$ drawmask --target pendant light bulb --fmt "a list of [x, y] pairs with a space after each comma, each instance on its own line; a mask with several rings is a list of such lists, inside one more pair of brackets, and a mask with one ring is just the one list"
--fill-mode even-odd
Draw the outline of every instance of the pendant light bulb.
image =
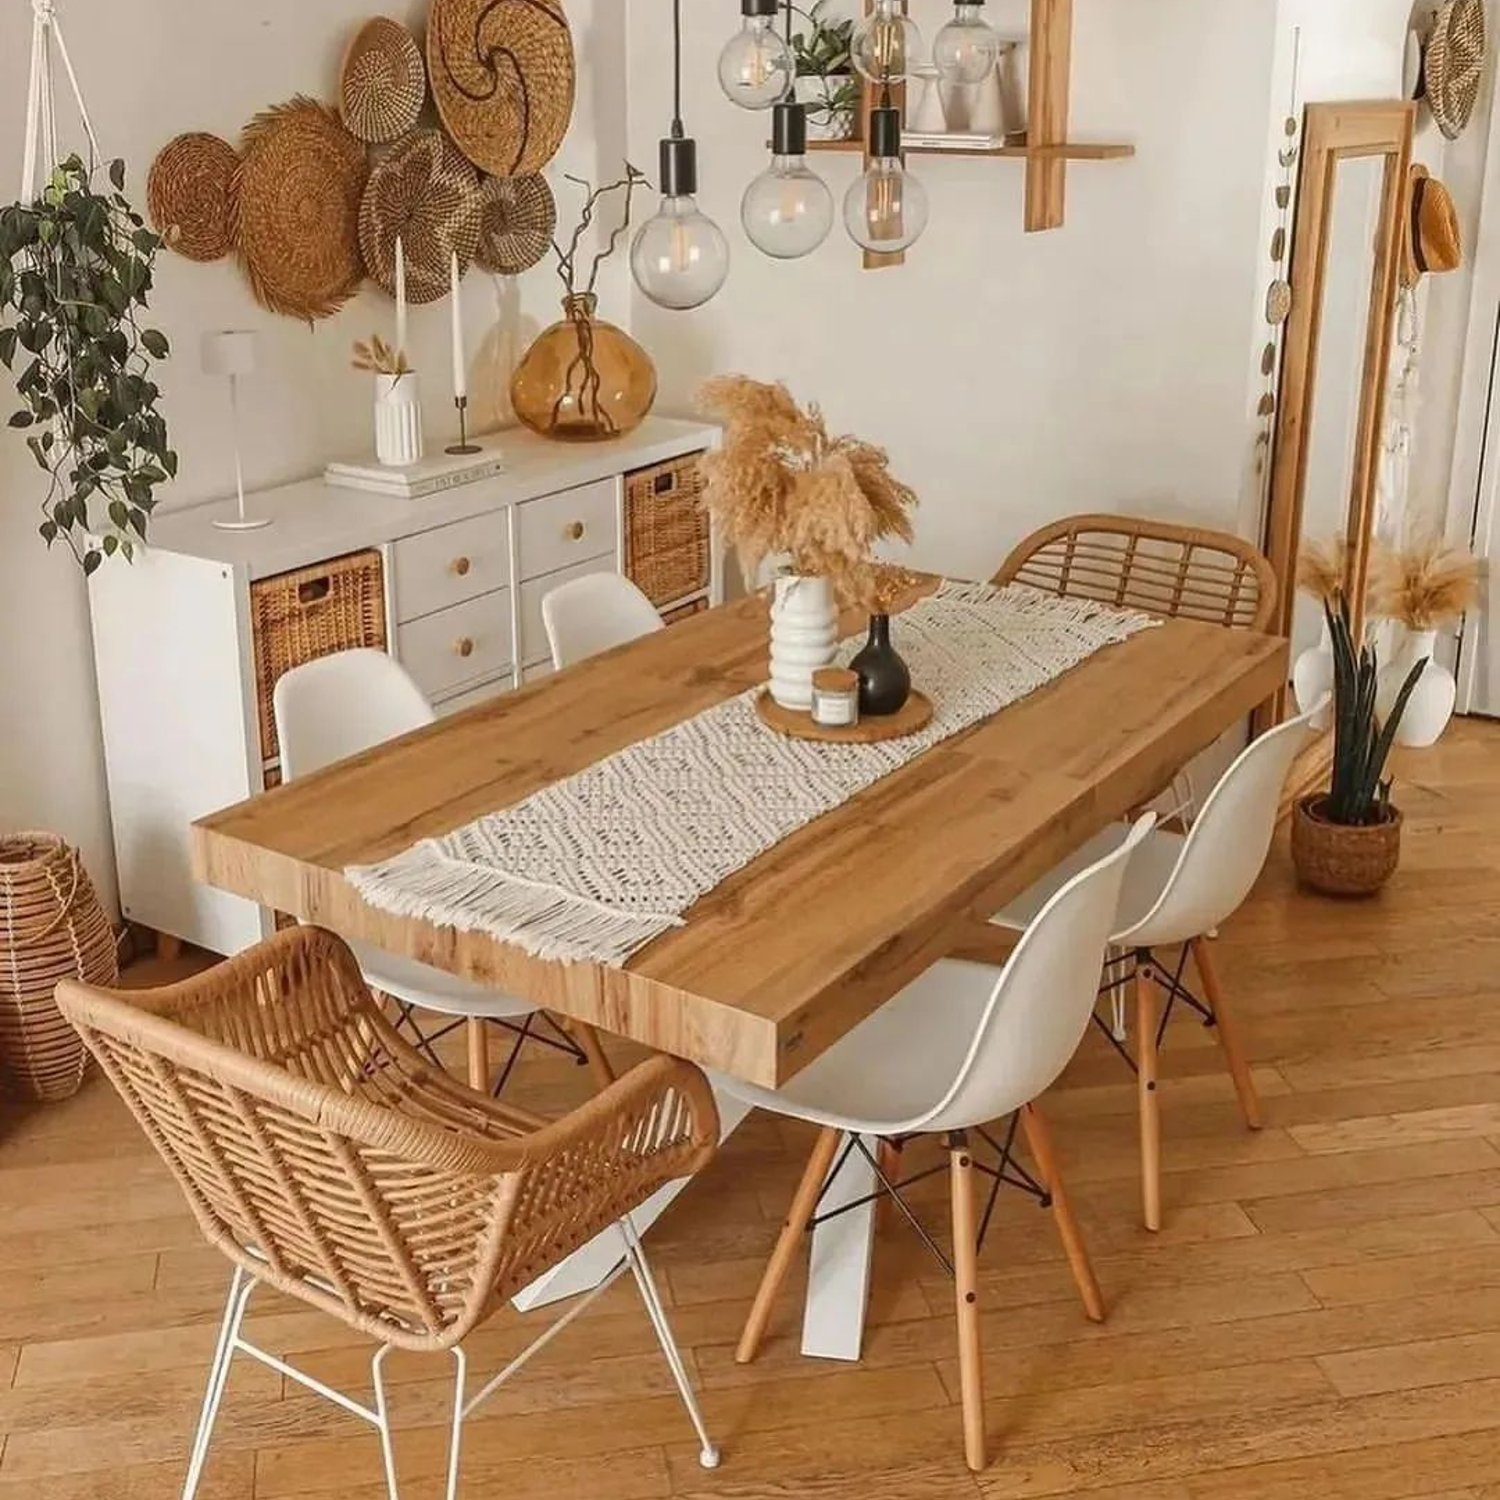
[[742, 29], [728, 43], [719, 56], [718, 73], [721, 86], [732, 103], [749, 110], [766, 110], [791, 93], [795, 74], [795, 64], [791, 47], [775, 28], [781, 0], [741, 0], [743, 19]]
[[833, 196], [824, 181], [808, 167], [806, 156], [807, 127], [805, 106], [795, 103], [776, 104], [773, 120], [772, 162], [769, 168], [749, 184], [742, 201], [741, 218], [748, 239], [763, 253], [775, 259], [795, 259], [808, 255], [824, 242], [831, 230], [834, 216]]
[[870, 142], [871, 160], [868, 170], [853, 182], [844, 200], [844, 217], [847, 231], [856, 244], [868, 251], [887, 254], [903, 251], [916, 242], [926, 228], [929, 210], [927, 194], [921, 183], [904, 168], [901, 159], [900, 112], [888, 106], [870, 111]]
[[985, 19], [983, 0], [957, 0], [954, 17], [936, 34], [933, 45], [933, 62], [943, 83], [972, 86], [983, 82], [995, 71], [1002, 47], [1001, 39]]
[[721, 229], [697, 206], [696, 142], [679, 136], [661, 141], [661, 176], [662, 200], [656, 214], [644, 223], [633, 239], [631, 251], [632, 272], [639, 288], [653, 303], [670, 310], [691, 310], [709, 301], [723, 286], [729, 271], [729, 246]]
[[856, 70], [871, 83], [890, 85], [898, 84], [912, 76], [922, 56], [923, 44], [919, 29], [900, 7], [900, 0], [875, 0], [874, 8], [855, 28], [851, 36], [850, 51]]

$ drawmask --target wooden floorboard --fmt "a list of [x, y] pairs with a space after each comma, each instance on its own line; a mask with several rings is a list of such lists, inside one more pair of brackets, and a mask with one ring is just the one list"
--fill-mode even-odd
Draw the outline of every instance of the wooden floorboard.
[[[1138, 1227], [1133, 1081], [1106, 1045], [1091, 1037], [1050, 1101], [1053, 1126], [1111, 1316], [1087, 1323], [1045, 1215], [1025, 1198], [1003, 1199], [981, 1259], [980, 1290], [993, 1465], [977, 1478], [962, 1465], [950, 1286], [899, 1220], [887, 1225], [877, 1251], [865, 1358], [858, 1368], [804, 1360], [796, 1348], [805, 1265], [794, 1270], [757, 1363], [737, 1366], [732, 1349], [811, 1139], [801, 1126], [754, 1116], [650, 1236], [663, 1291], [725, 1461], [707, 1474], [630, 1287], [619, 1285], [486, 1408], [467, 1433], [463, 1494], [521, 1500], [1005, 1500], [1074, 1495], [1121, 1500], [1500, 1500], [1500, 726], [1467, 723], [1402, 767], [1407, 849], [1397, 881], [1372, 903], [1335, 903], [1298, 893], [1281, 842], [1252, 900], [1221, 937], [1221, 962], [1261, 1090], [1267, 1129], [1245, 1133], [1211, 1032], [1178, 1020], [1164, 1050], [1164, 1227], [1156, 1237]], [[169, 1500], [177, 1494], [228, 1273], [201, 1240], [174, 1187], [105, 1083], [93, 1076], [73, 1102], [0, 1118], [0, 1500]], [[201, 1500], [386, 1500], [374, 1434], [266, 1369], [235, 1370]], [[397, 1354], [389, 1367], [399, 1472], [413, 1496], [440, 1493], [449, 1362]], [[249, 1336], [358, 1396], [367, 1394], [370, 1346], [313, 1310], [268, 1295], [252, 1307]], [[521, 1064], [517, 1097], [555, 1113], [586, 1097], [587, 1076], [546, 1052]], [[496, 1369], [526, 1344], [546, 1315], [502, 1315], [470, 1342], [474, 1370]], [[944, 1238], [944, 1183], [937, 1177], [912, 1194], [920, 1215]], [[132, 981], [158, 983], [203, 961], [189, 954], [172, 967], [139, 965]]]

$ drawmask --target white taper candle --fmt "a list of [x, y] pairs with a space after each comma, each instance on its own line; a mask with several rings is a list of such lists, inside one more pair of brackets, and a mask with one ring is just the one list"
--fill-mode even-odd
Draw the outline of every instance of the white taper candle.
[[458, 257], [455, 251], [451, 256], [450, 271], [450, 289], [453, 373], [453, 384], [455, 400], [465, 399], [467, 394], [466, 373], [466, 360], [462, 322], [461, 275]]
[[395, 339], [397, 355], [405, 354], [407, 349], [407, 300], [406, 273], [404, 249], [401, 237], [398, 235], [395, 242], [396, 329]]

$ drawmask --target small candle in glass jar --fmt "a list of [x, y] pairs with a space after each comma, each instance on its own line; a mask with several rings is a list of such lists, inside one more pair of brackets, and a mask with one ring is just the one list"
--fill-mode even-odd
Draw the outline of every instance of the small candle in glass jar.
[[850, 727], [858, 722], [859, 677], [852, 669], [824, 668], [813, 673], [812, 717], [815, 723], [825, 727]]

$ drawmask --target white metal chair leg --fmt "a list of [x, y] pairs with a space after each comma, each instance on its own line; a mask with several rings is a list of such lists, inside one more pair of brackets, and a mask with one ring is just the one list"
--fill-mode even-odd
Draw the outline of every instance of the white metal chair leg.
[[[375, 1399], [374, 1421], [380, 1436], [389, 1500], [399, 1500], [399, 1490], [382, 1364], [392, 1348], [387, 1345], [378, 1350], [372, 1361], [372, 1381]], [[445, 1494], [447, 1500], [457, 1500], [461, 1453], [462, 1426], [466, 1413], [467, 1358], [461, 1347], [450, 1350], [455, 1360], [455, 1389], [451, 1424], [449, 1456]]]
[[700, 1442], [700, 1464], [708, 1470], [718, 1467], [721, 1455], [710, 1438], [647, 1261], [639, 1238], [627, 1218], [620, 1221], [621, 1234], [625, 1242], [627, 1258], [651, 1322]]
[[372, 1384], [374, 1389], [376, 1424], [379, 1433], [389, 1500], [399, 1500], [399, 1492], [389, 1420], [389, 1413], [383, 1374], [383, 1362], [390, 1352], [391, 1346], [383, 1345], [372, 1358]]
[[242, 1268], [237, 1268], [231, 1281], [219, 1337], [211, 1367], [203, 1404], [194, 1438], [182, 1500], [194, 1500], [200, 1483], [216, 1419], [226, 1385], [247, 1303], [256, 1285], [254, 1278]]

